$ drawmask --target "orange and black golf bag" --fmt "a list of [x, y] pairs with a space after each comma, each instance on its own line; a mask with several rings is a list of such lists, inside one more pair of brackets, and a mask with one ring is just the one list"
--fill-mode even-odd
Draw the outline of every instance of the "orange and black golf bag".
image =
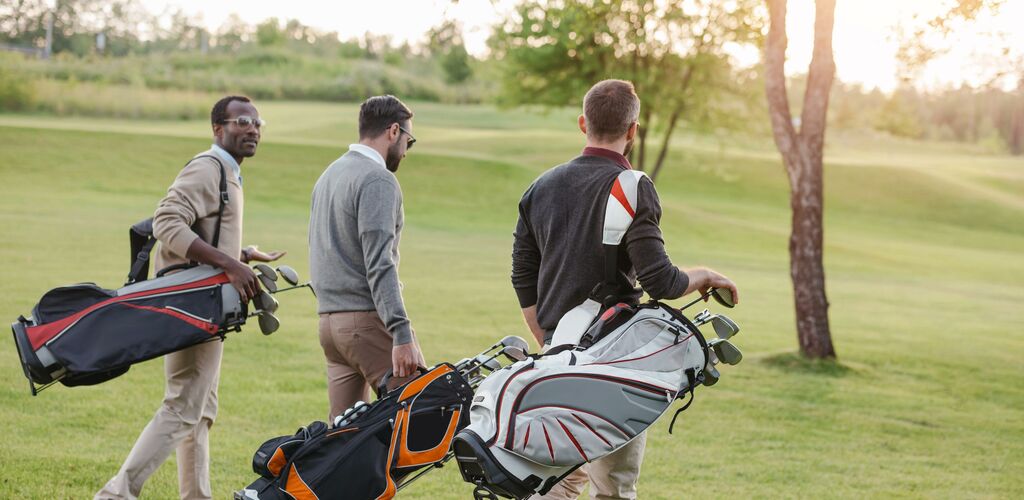
[[271, 439], [260, 447], [253, 458], [253, 470], [262, 476], [244, 490], [235, 493], [235, 499], [269, 500], [276, 499], [391, 499], [401, 487], [428, 471], [420, 470], [447, 461], [453, 437], [469, 423], [469, 408], [473, 395], [473, 388], [454, 365], [442, 363], [429, 370], [421, 368], [422, 374], [395, 390], [386, 391], [386, 380], [378, 391], [380, 398], [371, 404], [358, 404], [336, 419], [334, 425], [316, 421], [293, 435]]

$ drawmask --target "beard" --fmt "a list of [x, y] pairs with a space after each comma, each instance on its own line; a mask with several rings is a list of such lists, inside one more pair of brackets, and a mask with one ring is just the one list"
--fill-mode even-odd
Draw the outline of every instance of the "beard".
[[626, 144], [625, 145], [623, 155], [624, 156], [628, 157], [630, 154], [632, 150], [634, 145], [635, 137], [632, 139], [628, 140]]
[[396, 173], [402, 158], [399, 152], [400, 143], [396, 141], [396, 143], [388, 147], [385, 163], [387, 169], [392, 173]]

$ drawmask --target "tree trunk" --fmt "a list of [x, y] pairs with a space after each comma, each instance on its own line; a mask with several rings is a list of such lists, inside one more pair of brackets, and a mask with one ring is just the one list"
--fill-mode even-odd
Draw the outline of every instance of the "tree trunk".
[[641, 112], [641, 116], [639, 128], [637, 132], [636, 147], [635, 145], [634, 150], [638, 155], [637, 169], [641, 171], [645, 171], [647, 136], [648, 128], [651, 115], [650, 109], [646, 109]]
[[791, 187], [792, 230], [789, 247], [791, 261], [790, 270], [793, 284], [798, 340], [801, 353], [809, 358], [832, 358], [836, 356], [830, 333], [823, 261], [823, 147], [829, 95], [834, 73], [834, 65], [831, 42], [834, 19], [835, 0], [816, 0], [815, 39], [799, 133], [794, 127], [789, 107], [784, 68], [787, 41], [785, 32], [786, 0], [768, 0], [770, 23], [765, 55], [766, 93], [774, 139], [785, 164]]
[[651, 182], [655, 182], [667, 155], [667, 151], [671, 138], [673, 132], [679, 118], [683, 110], [683, 105], [681, 102], [670, 116], [664, 138], [656, 161], [650, 175]]

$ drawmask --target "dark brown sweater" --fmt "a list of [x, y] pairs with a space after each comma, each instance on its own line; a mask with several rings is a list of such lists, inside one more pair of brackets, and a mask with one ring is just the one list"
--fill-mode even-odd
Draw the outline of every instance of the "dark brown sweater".
[[[545, 339], [549, 340], [560, 318], [571, 309], [586, 300], [595, 287], [604, 280], [604, 255], [602, 239], [605, 208], [612, 185], [618, 175], [629, 165], [625, 158], [612, 151], [587, 148], [582, 155], [541, 175], [527, 190], [521, 199], [512, 256], [512, 282], [522, 308], [537, 305], [538, 324], [547, 332]], [[618, 249], [617, 284], [623, 301], [637, 301], [642, 293], [635, 288], [638, 279], [643, 290], [653, 299], [671, 299], [681, 297], [690, 282], [687, 275], [672, 264], [666, 252], [659, 224], [661, 213], [659, 198], [652, 182], [644, 176], [639, 182], [635, 217]]]

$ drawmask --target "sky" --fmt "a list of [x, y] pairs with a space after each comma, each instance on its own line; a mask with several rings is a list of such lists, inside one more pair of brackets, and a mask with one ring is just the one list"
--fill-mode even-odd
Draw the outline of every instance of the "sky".
[[[462, 22], [467, 50], [478, 57], [486, 53], [485, 43], [493, 25], [511, 10], [514, 0], [376, 0], [340, 0], [325, 2], [321, 0], [249, 1], [225, 0], [214, 2], [207, 0], [141, 0], [147, 9], [155, 13], [178, 8], [191, 15], [198, 15], [209, 28], [216, 30], [232, 12], [253, 25], [268, 18], [296, 19], [304, 24], [326, 31], [337, 31], [344, 39], [360, 37], [366, 32], [390, 35], [396, 43], [422, 41], [427, 30], [448, 18]], [[833, 43], [838, 79], [889, 92], [898, 84], [896, 53], [898, 46], [894, 28], [914, 21], [915, 14], [926, 20], [942, 12], [952, 0], [838, 0]], [[1024, 30], [1018, 29], [1024, 17], [1024, 0], [1006, 0], [997, 16], [985, 16], [959, 34], [950, 53], [929, 65], [918, 77], [918, 85], [924, 88], [935, 88], [963, 82], [973, 85], [984, 83], [993, 72], [992, 55], [999, 47], [1014, 47], [1014, 57], [1024, 57]], [[813, 40], [814, 0], [789, 0], [787, 31], [790, 40], [787, 67], [788, 74], [805, 72], [810, 58]], [[758, 54], [745, 54], [746, 62], [756, 62]], [[1004, 87], [1015, 85], [1015, 81], [1008, 79], [1003, 82]]]

